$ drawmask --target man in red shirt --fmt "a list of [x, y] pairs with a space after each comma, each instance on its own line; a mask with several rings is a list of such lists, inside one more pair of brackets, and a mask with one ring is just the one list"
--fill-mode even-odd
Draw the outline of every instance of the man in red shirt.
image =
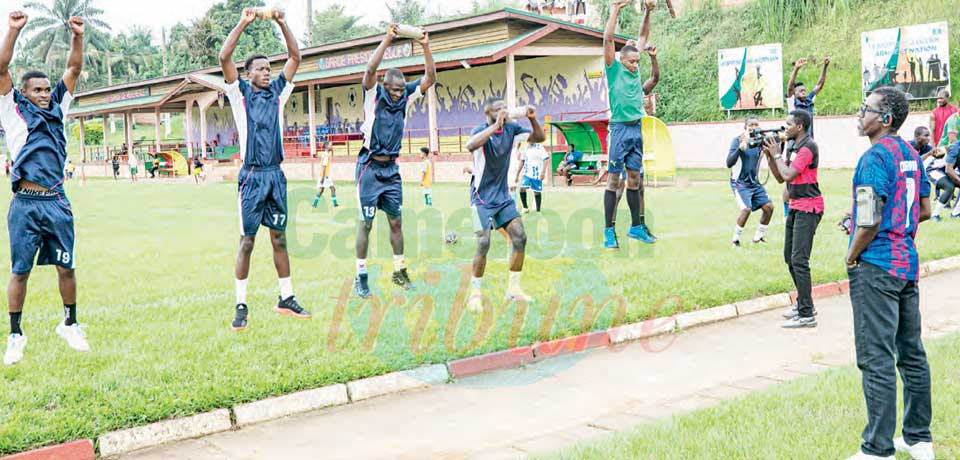
[[771, 172], [780, 184], [786, 182], [790, 201], [784, 240], [784, 258], [797, 291], [797, 307], [784, 316], [789, 318], [782, 326], [786, 328], [811, 328], [817, 326], [812, 296], [811, 275], [809, 261], [816, 229], [823, 215], [824, 201], [818, 185], [818, 174], [819, 153], [817, 145], [808, 134], [812, 119], [809, 113], [803, 110], [793, 110], [786, 120], [786, 138], [793, 141], [786, 159], [782, 158], [779, 140], [769, 138], [765, 141], [763, 151], [767, 158]]
[[939, 145], [940, 140], [943, 133], [946, 122], [951, 115], [958, 112], [958, 108], [950, 104], [950, 94], [948, 90], [943, 89], [938, 92], [937, 101], [938, 106], [933, 111], [929, 119], [931, 133], [932, 131], [934, 135], [933, 146]]

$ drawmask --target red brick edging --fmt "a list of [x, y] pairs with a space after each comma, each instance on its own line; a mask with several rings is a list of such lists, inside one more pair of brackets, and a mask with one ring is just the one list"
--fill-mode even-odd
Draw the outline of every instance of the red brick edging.
[[92, 441], [88, 439], [84, 439], [68, 443], [45, 447], [0, 458], [0, 460], [95, 460], [96, 456], [94, 450]]

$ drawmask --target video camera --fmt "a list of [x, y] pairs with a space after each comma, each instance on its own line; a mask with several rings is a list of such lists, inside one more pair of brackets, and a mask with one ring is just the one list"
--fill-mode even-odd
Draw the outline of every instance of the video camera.
[[754, 129], [749, 132], [749, 138], [747, 144], [749, 149], [755, 148], [761, 146], [765, 138], [772, 135], [781, 140], [784, 139], [785, 127], [778, 127], [780, 128], [766, 129]]

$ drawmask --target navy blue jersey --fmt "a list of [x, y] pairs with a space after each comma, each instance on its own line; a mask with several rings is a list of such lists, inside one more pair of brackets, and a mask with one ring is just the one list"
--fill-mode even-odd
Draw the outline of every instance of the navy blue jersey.
[[52, 88], [51, 103], [49, 109], [42, 109], [31, 102], [16, 89], [12, 89], [5, 95], [0, 96], [0, 124], [4, 127], [7, 144], [11, 155], [11, 186], [16, 191], [22, 178], [59, 193], [63, 193], [64, 168], [66, 157], [66, 140], [64, 130], [64, 122], [68, 114], [73, 98], [62, 79]]
[[738, 136], [731, 141], [730, 149], [728, 154], [731, 158], [736, 152], [737, 158], [735, 163], [731, 168], [731, 172], [730, 181], [731, 185], [759, 185], [758, 174], [759, 163], [762, 152], [761, 147], [749, 148], [745, 151], [740, 151], [740, 137]]
[[261, 90], [255, 88], [245, 80], [239, 78], [233, 83], [226, 86], [225, 91], [230, 103], [237, 129], [240, 153], [244, 166], [277, 166], [283, 161], [284, 155], [281, 136], [283, 131], [283, 108], [293, 91], [294, 85], [287, 81], [282, 71], [269, 85], [267, 89]]
[[926, 154], [933, 150], [933, 146], [929, 144], [924, 145], [923, 148], [918, 147], [916, 140], [912, 140], [908, 142], [917, 152], [921, 157]]
[[[472, 204], [490, 207], [497, 207], [512, 200], [508, 188], [508, 177], [511, 155], [513, 147], [516, 143], [516, 136], [531, 133], [530, 129], [526, 128], [515, 122], [507, 121], [500, 130], [493, 134], [481, 148], [473, 152], [474, 160], [474, 174], [471, 180], [471, 200]], [[484, 123], [473, 130], [470, 136], [475, 136], [489, 127], [489, 123]]]
[[421, 79], [409, 83], [406, 83], [403, 95], [398, 101], [393, 101], [386, 89], [379, 83], [369, 90], [365, 90], [363, 103], [364, 121], [361, 128], [364, 138], [363, 146], [366, 150], [364, 157], [359, 159], [360, 163], [365, 163], [370, 155], [377, 155], [398, 156], [402, 145], [403, 133], [409, 108], [423, 96], [420, 89]]

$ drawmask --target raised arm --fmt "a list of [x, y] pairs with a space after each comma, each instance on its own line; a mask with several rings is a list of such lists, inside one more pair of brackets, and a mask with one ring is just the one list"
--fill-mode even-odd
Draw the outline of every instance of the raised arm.
[[800, 59], [794, 63], [794, 67], [789, 80], [787, 87], [787, 97], [794, 97], [794, 88], [798, 73], [800, 69], [806, 64], [807, 60], [805, 59]]
[[504, 124], [506, 121], [508, 114], [504, 109], [498, 115], [497, 121], [482, 131], [472, 136], [467, 142], [466, 147], [468, 151], [472, 152], [482, 147], [489, 139], [493, 134], [502, 129]]
[[645, 5], [646, 5], [643, 22], [639, 34], [636, 46], [638, 50], [644, 50], [649, 37], [652, 12], [657, 7], [657, 0], [645, 0]]
[[85, 28], [84, 21], [80, 18], [75, 16], [70, 18], [68, 23], [73, 33], [70, 52], [67, 62], [67, 67], [61, 79], [70, 93], [74, 93], [76, 85], [81, 73], [83, 65], [83, 36]]
[[219, 54], [219, 59], [224, 77], [224, 81], [228, 84], [234, 83], [239, 77], [237, 69], [232, 56], [240, 37], [247, 26], [256, 20], [256, 10], [252, 8], [245, 8], [242, 12], [240, 20], [228, 36]]
[[527, 117], [531, 124], [532, 131], [528, 138], [528, 141], [534, 143], [541, 143], [545, 141], [546, 137], [542, 125], [538, 122], [536, 108], [530, 104], [527, 108]]
[[610, 8], [610, 15], [604, 33], [603, 40], [605, 65], [609, 67], [613, 64], [616, 54], [616, 48], [615, 35], [620, 11], [627, 3], [613, 3]]
[[12, 60], [15, 44], [18, 37], [27, 20], [27, 15], [20, 11], [15, 11], [9, 14], [9, 28], [3, 42], [0, 46], [0, 95], [7, 95], [13, 87], [12, 77], [9, 72], [9, 65]]
[[435, 84], [437, 79], [436, 66], [431, 52], [429, 48], [429, 38], [427, 33], [424, 33], [423, 37], [417, 41], [423, 49], [425, 64], [425, 73], [420, 86], [421, 93], [425, 94], [429, 88]]
[[391, 24], [388, 28], [387, 32], [368, 63], [363, 78], [362, 83], [364, 90], [369, 90], [373, 88], [377, 82], [377, 71], [387, 49], [396, 37], [395, 24]]
[[285, 18], [285, 13], [281, 10], [277, 10], [275, 14], [274, 18], [280, 27], [284, 38], [288, 54], [288, 58], [283, 69], [284, 76], [287, 82], [292, 83], [298, 68], [301, 61], [301, 55], [297, 41], [287, 24]]
[[646, 51], [650, 58], [651, 62], [651, 73], [649, 78], [643, 83], [643, 91], [645, 95], [650, 93], [657, 84], [658, 84], [660, 76], [660, 71], [657, 58], [657, 50], [655, 46], [651, 45], [647, 47]]
[[814, 89], [815, 93], [819, 95], [819, 94], [824, 86], [828, 67], [831, 61], [831, 57], [826, 57], [823, 62], [823, 66], [817, 83]]

